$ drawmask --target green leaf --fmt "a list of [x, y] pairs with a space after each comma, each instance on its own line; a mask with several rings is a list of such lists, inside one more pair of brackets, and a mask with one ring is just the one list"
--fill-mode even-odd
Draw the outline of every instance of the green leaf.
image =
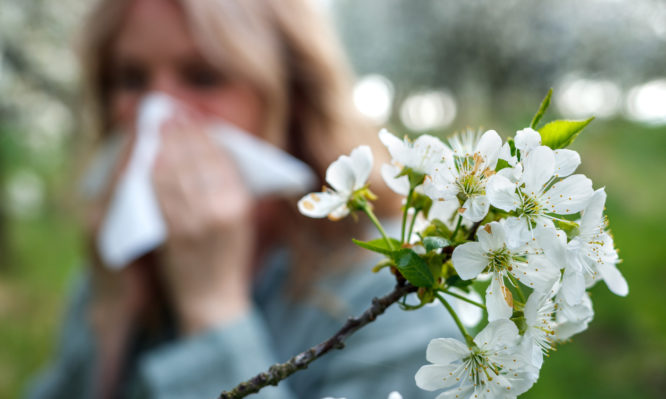
[[448, 246], [451, 243], [443, 237], [434, 236], [424, 237], [423, 242], [426, 252], [428, 252]]
[[431, 287], [435, 282], [434, 278], [425, 260], [423, 259], [411, 249], [406, 248], [394, 252], [393, 257], [397, 268], [404, 277], [412, 284], [419, 287]]
[[531, 129], [536, 129], [536, 127], [541, 119], [548, 108], [550, 104], [551, 99], [553, 90], [552, 91], [552, 87], [548, 92], [544, 99], [543, 99], [537, 112], [534, 116], [530, 125]]
[[505, 168], [510, 167], [509, 163], [506, 160], [502, 159], [498, 159], [495, 171], [499, 171]]
[[[385, 255], [390, 256], [393, 252], [386, 242], [383, 238], [373, 240], [369, 241], [363, 241], [352, 239], [355, 244], [365, 249]], [[395, 248], [400, 248], [401, 244], [397, 239], [389, 238]]]
[[548, 123], [539, 130], [542, 140], [542, 144], [554, 149], [558, 149], [566, 147], [572, 143], [576, 137], [594, 118], [593, 117], [583, 121], [577, 121], [559, 120]]

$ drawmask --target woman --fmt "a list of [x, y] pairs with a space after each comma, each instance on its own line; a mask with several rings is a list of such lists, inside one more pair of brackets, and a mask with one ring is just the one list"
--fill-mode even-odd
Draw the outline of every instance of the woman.
[[[91, 15], [84, 37], [84, 69], [90, 90], [91, 115], [102, 138], [120, 134], [127, 136], [126, 155], [131, 147], [138, 105], [147, 92], [164, 92], [184, 103], [187, 107], [162, 127], [162, 145], [153, 170], [153, 185], [170, 233], [165, 245], [118, 272], [108, 271], [93, 249], [92, 270], [69, 309], [59, 353], [53, 364], [31, 390], [32, 397], [145, 397], [156, 398], [211, 397], [330, 336], [348, 315], [356, 314], [368, 306], [373, 295], [385, 294], [393, 286], [390, 275], [371, 275], [367, 267], [357, 270], [350, 265], [370, 265], [349, 245], [350, 237], [362, 235], [365, 226], [347, 221], [334, 223], [309, 220], [295, 213], [295, 200], [252, 198], [227, 154], [211, 143], [204, 126], [211, 119], [223, 119], [305, 161], [322, 177], [328, 163], [357, 144], [374, 141], [351, 107], [345, 67], [330, 33], [306, 0], [102, 0]], [[310, 369], [260, 393], [257, 398], [315, 398], [332, 395], [353, 398], [384, 397], [396, 388], [409, 398], [419, 397], [412, 377], [423, 360], [428, 339], [453, 333], [449, 322], [433, 321], [435, 309], [408, 313], [394, 309], [349, 340], [348, 348], [318, 360]], [[119, 162], [105, 195], [91, 206], [88, 222], [92, 243], [124, 162]], [[396, 208], [391, 195], [380, 195], [379, 210], [389, 213]]]

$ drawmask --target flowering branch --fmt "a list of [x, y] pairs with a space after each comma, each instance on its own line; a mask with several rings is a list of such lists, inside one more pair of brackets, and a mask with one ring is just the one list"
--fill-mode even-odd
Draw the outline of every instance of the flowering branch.
[[296, 355], [284, 363], [272, 365], [269, 369], [242, 383], [238, 384], [235, 388], [221, 393], [218, 399], [240, 399], [258, 391], [269, 385], [275, 385], [297, 371], [307, 368], [310, 363], [334, 349], [342, 349], [347, 338], [359, 329], [372, 322], [390, 306], [409, 293], [415, 292], [418, 288], [399, 278], [397, 285], [392, 292], [382, 297], [373, 299], [370, 307], [358, 317], [350, 317], [337, 333], [325, 341], [303, 352]]

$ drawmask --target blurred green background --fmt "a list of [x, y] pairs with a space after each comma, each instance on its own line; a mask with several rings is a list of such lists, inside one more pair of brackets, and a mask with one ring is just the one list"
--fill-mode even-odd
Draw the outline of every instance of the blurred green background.
[[[507, 137], [527, 124], [549, 86], [555, 89], [554, 103], [545, 119], [598, 117], [572, 146], [583, 156], [581, 171], [608, 192], [607, 213], [623, 262], [619, 267], [631, 286], [628, 298], [614, 297], [602, 283], [591, 289], [596, 315], [588, 330], [553, 352], [542, 368], [540, 380], [524, 398], [666, 398], [666, 266], [666, 5], [659, 1], [590, 0], [586, 1], [502, 1], [368, 0], [320, 0], [316, 3], [333, 18], [359, 78], [353, 97], [360, 110], [380, 124], [388, 124], [397, 132], [425, 132], [446, 135], [469, 126], [492, 128]], [[23, 384], [52, 355], [68, 291], [84, 260], [83, 238], [76, 222], [76, 178], [83, 155], [74, 150], [85, 137], [78, 124], [77, 68], [72, 45], [88, 1], [7, 0], [0, 5], [0, 398], [19, 397]]]

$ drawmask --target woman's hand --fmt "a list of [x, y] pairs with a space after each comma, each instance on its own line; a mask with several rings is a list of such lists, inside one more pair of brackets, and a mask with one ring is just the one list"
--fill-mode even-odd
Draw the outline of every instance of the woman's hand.
[[191, 111], [184, 111], [165, 123], [162, 130], [162, 145], [153, 170], [153, 184], [168, 227], [169, 237], [161, 253], [161, 265], [164, 282], [175, 307], [182, 329], [186, 334], [193, 333], [230, 321], [247, 311], [250, 305], [251, 268], [255, 246], [255, 231], [252, 217], [253, 201], [231, 159], [213, 142], [204, 129], [202, 118]]
[[103, 263], [99, 256], [95, 240], [107, 211], [113, 190], [127, 162], [133, 142], [127, 140], [120, 160], [115, 166], [110, 180], [102, 193], [86, 206], [85, 225], [87, 239], [91, 249], [92, 261], [91, 274], [91, 296], [88, 308], [89, 321], [94, 332], [98, 349], [96, 370], [98, 383], [96, 396], [100, 398], [115, 397], [115, 391], [121, 372], [128, 343], [134, 327], [143, 317], [155, 301], [154, 278], [151, 277], [147, 259], [140, 259], [120, 270], [110, 270]]

